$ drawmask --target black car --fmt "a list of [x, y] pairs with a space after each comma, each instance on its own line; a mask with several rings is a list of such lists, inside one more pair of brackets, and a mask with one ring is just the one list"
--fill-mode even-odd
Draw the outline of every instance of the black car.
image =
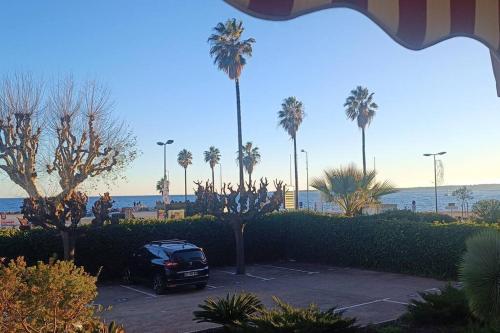
[[127, 268], [124, 275], [125, 282], [145, 281], [152, 284], [154, 291], [158, 294], [162, 294], [168, 288], [186, 285], [194, 285], [197, 289], [202, 289], [206, 287], [209, 276], [209, 269], [207, 260], [203, 250], [195, 245], [183, 240], [164, 240], [154, 241], [147, 244], [134, 251], [128, 262]]

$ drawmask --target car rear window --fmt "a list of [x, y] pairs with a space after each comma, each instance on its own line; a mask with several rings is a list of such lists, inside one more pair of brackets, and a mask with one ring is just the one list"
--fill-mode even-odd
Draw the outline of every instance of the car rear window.
[[174, 256], [175, 260], [182, 261], [190, 261], [201, 260], [205, 260], [205, 257], [203, 252], [199, 250], [192, 250], [188, 251], [183, 251], [174, 253]]

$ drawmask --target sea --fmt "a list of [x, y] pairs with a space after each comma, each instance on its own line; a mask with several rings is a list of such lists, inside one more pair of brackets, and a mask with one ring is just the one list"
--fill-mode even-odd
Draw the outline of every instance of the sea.
[[[389, 204], [396, 204], [398, 209], [411, 209], [413, 199], [416, 203], [416, 209], [421, 212], [434, 211], [435, 207], [435, 198], [434, 187], [421, 187], [417, 188], [401, 188], [398, 192], [385, 196], [381, 198], [382, 203]], [[306, 191], [299, 191], [299, 205], [303, 208], [307, 208], [309, 203], [309, 208], [313, 210], [327, 212], [339, 212], [338, 208], [334, 205], [323, 201], [319, 192], [315, 190], [310, 190], [308, 195]], [[161, 195], [142, 195], [140, 196], [113, 196], [114, 203], [113, 208], [133, 207], [134, 203], [139, 203], [150, 208], [154, 208], [156, 202], [161, 200]], [[496, 199], [500, 200], [500, 184], [493, 184], [489, 185], [472, 185], [467, 187], [472, 191], [473, 198], [469, 203], [470, 208], [475, 201], [486, 199]], [[438, 188], [438, 207], [441, 212], [449, 211], [449, 204], [455, 204], [458, 208], [461, 204], [451, 193], [460, 186], [442, 186]], [[0, 198], [0, 212], [19, 212], [22, 204], [22, 198]], [[184, 195], [171, 195], [171, 200], [176, 201], [184, 201]], [[89, 197], [88, 211], [99, 197]], [[188, 201], [195, 201], [195, 195], [188, 195]]]

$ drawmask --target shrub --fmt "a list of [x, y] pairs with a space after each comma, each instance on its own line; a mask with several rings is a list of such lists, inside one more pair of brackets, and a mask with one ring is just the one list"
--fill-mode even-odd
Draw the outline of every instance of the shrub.
[[240, 328], [246, 327], [252, 315], [253, 315], [263, 307], [260, 301], [255, 295], [247, 293], [242, 293], [240, 294], [233, 294], [231, 297], [228, 293], [225, 298], [209, 298], [204, 301], [204, 303], [198, 306], [202, 309], [194, 312], [194, 320], [198, 322], [208, 322], [222, 325], [228, 331]]
[[472, 211], [473, 213], [479, 221], [492, 223], [496, 223], [500, 221], [500, 200], [492, 199], [490, 200], [481, 200], [477, 202], [473, 205]]
[[450, 223], [458, 221], [451, 216], [446, 214], [442, 214], [431, 212], [422, 212], [416, 213], [409, 210], [390, 210], [383, 213], [376, 215], [377, 220], [378, 219], [390, 221], [389, 220], [401, 221], [418, 222], [430, 223], [437, 222]]
[[355, 332], [357, 328], [355, 325], [355, 319], [343, 317], [342, 312], [335, 311], [335, 307], [325, 311], [321, 311], [317, 306], [312, 304], [305, 308], [296, 308], [274, 296], [273, 299], [276, 304], [276, 308], [272, 309], [264, 309], [260, 310], [258, 315], [252, 317], [251, 324], [254, 327], [256, 332], [277, 333], [285, 333], [289, 332], [304, 333], [339, 332]]
[[476, 316], [485, 321], [494, 322], [500, 329], [500, 232], [492, 230], [487, 230], [473, 237], [467, 241], [467, 251], [464, 256], [460, 269], [460, 276], [463, 283], [465, 292], [469, 301], [469, 305], [472, 311]]
[[446, 285], [438, 294], [430, 293], [420, 293], [422, 300], [412, 300], [408, 307], [408, 311], [404, 318], [404, 320], [415, 326], [442, 326], [451, 325], [457, 327], [465, 326], [472, 321], [472, 317], [464, 291], [456, 288], [450, 285]]
[[[245, 250], [247, 262], [267, 262], [288, 259], [339, 266], [355, 267], [444, 278], [457, 278], [458, 264], [465, 250], [465, 240], [484, 228], [500, 228], [500, 225], [465, 223], [414, 223], [420, 214], [399, 219], [386, 214], [348, 218], [308, 212], [286, 212], [267, 215], [261, 219], [248, 224], [245, 230]], [[101, 228], [79, 227], [76, 256], [76, 264], [85, 267], [85, 271], [96, 274], [102, 266], [101, 279], [119, 279], [126, 266], [127, 259], [135, 249], [152, 240], [176, 238], [189, 240], [204, 248], [211, 266], [233, 265], [235, 260], [234, 234], [229, 225], [217, 221], [212, 217], [193, 217], [182, 221], [130, 220], [116, 225], [106, 225]], [[12, 231], [0, 232], [0, 257], [14, 258], [22, 254], [30, 265], [40, 260], [45, 261], [55, 253], [61, 258], [62, 250], [59, 233], [52, 231], [36, 229], [31, 231]]]
[[28, 267], [23, 258], [19, 258], [6, 265], [0, 265], [0, 324], [0, 332], [86, 332], [99, 331], [104, 328], [96, 315], [96, 307], [91, 305], [97, 294], [96, 278], [84, 272], [83, 268], [76, 267], [72, 262], [57, 261], [46, 264], [40, 261], [36, 266]]

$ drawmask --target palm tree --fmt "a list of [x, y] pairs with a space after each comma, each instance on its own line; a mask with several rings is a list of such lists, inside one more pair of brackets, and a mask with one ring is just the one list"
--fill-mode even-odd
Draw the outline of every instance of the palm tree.
[[295, 178], [295, 189], [296, 193], [295, 198], [295, 209], [298, 209], [298, 195], [299, 191], [298, 178], [297, 155], [297, 151], [296, 136], [298, 129], [302, 122], [305, 115], [304, 111], [304, 107], [302, 103], [294, 97], [288, 97], [282, 102], [281, 109], [278, 113], [279, 125], [281, 125], [285, 131], [289, 134], [293, 141], [294, 147], [294, 156]]
[[212, 185], [214, 189], [215, 187], [215, 182], [214, 169], [216, 165], [220, 162], [220, 157], [221, 157], [219, 149], [213, 146], [212, 146], [208, 148], [210, 149], [209, 150], [204, 152], [204, 158], [205, 162], [209, 163], [212, 173]]
[[354, 165], [352, 164], [347, 167], [341, 167], [336, 169], [324, 170], [324, 178], [317, 178], [313, 180], [312, 187], [318, 190], [326, 201], [336, 203], [343, 211], [346, 216], [352, 216], [360, 214], [363, 207], [369, 204], [378, 203], [380, 198], [385, 195], [398, 191], [389, 181], [380, 182], [376, 182], [376, 173], [373, 169], [365, 175]]
[[370, 93], [368, 89], [360, 86], [357, 87], [357, 88], [351, 91], [344, 104], [346, 115], [351, 121], [357, 120], [358, 127], [362, 130], [362, 146], [363, 168], [363, 174], [366, 175], [366, 166], [365, 143], [365, 128], [370, 125], [375, 115], [378, 105], [373, 100], [374, 93]]
[[185, 178], [185, 202], [187, 202], [187, 167], [192, 164], [192, 153], [186, 149], [182, 149], [178, 154], [178, 159], [177, 157], [178, 164], [184, 168]]
[[243, 162], [242, 141], [241, 114], [240, 98], [239, 79], [243, 68], [246, 64], [246, 57], [251, 57], [252, 53], [252, 45], [256, 42], [252, 37], [241, 41], [241, 37], [244, 31], [243, 23], [234, 19], [228, 19], [225, 23], [219, 22], [214, 29], [214, 33], [207, 39], [210, 44], [210, 56], [214, 58], [214, 62], [220, 70], [227, 74], [230, 79], [235, 81], [236, 93], [237, 115], [238, 139], [238, 150], [239, 172], [240, 191], [244, 190]]
[[[242, 147], [243, 153], [243, 164], [245, 169], [249, 176], [249, 180], [248, 185], [249, 183], [251, 187], [252, 181], [252, 174], [255, 167], [260, 161], [261, 160], [261, 156], [258, 147], [254, 147], [252, 142], [248, 142]], [[238, 157], [236, 160], [238, 164]]]

